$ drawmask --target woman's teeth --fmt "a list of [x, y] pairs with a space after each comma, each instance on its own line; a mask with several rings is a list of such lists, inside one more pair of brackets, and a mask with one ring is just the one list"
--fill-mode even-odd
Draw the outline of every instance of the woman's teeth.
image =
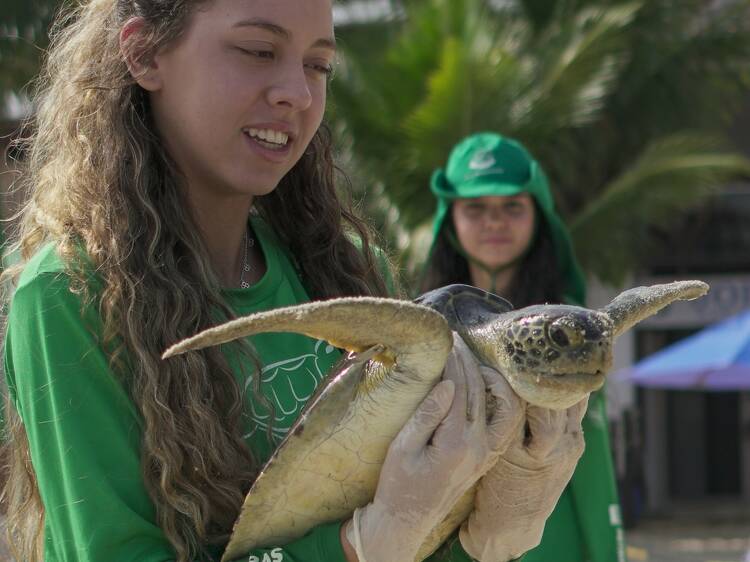
[[279, 148], [287, 145], [289, 138], [288, 134], [278, 131], [267, 129], [261, 129], [249, 128], [251, 129], [245, 130], [246, 134], [253, 138], [260, 144], [268, 148]]

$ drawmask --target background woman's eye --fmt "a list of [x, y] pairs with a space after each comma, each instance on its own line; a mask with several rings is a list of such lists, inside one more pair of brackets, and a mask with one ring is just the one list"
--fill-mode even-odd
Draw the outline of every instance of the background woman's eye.
[[305, 66], [315, 72], [328, 77], [332, 76], [333, 72], [333, 68], [331, 65], [318, 63], [309, 63]]
[[463, 208], [464, 211], [467, 215], [472, 216], [476, 216], [482, 213], [483, 213], [484, 209], [481, 205], [468, 205]]

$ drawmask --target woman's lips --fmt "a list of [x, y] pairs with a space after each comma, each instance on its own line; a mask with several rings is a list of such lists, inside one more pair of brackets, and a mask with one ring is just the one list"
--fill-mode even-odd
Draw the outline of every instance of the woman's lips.
[[489, 237], [480, 239], [480, 244], [501, 245], [509, 244], [513, 242], [512, 238], [500, 237]]
[[265, 159], [275, 163], [281, 163], [286, 161], [291, 151], [291, 147], [294, 141], [291, 137], [285, 145], [278, 145], [278, 147], [271, 147], [266, 143], [249, 135], [249, 133], [245, 132], [243, 134], [247, 143], [251, 149]]

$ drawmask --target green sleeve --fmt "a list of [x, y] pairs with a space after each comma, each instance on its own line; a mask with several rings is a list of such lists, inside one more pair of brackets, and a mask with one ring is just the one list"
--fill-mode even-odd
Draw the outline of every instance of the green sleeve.
[[[17, 290], [10, 309], [5, 352], [6, 374], [12, 399], [25, 425], [33, 464], [45, 510], [45, 562], [157, 562], [175, 560], [174, 552], [155, 519], [155, 510], [141, 478], [140, 447], [142, 429], [138, 413], [123, 387], [110, 370], [106, 356], [88, 327], [98, 334], [102, 325], [94, 307], [87, 309], [82, 317], [79, 297], [70, 292], [64, 275], [46, 273], [38, 275]], [[303, 538], [279, 549], [257, 550], [242, 561], [253, 560], [253, 556], [260, 562], [345, 562], [336, 524], [316, 528]]]

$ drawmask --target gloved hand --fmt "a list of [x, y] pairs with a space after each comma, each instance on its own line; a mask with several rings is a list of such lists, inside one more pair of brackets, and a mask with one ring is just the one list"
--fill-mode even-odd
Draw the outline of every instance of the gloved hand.
[[[588, 402], [587, 398], [566, 410], [558, 411], [526, 405], [526, 424], [522, 424], [513, 441], [492, 469], [480, 480], [476, 494], [474, 511], [462, 526], [459, 535], [464, 550], [473, 558], [481, 562], [505, 562], [517, 558], [540, 543], [546, 521], [571, 477], [584, 448], [584, 442], [581, 424]], [[503, 377], [490, 370], [483, 370], [488, 386], [494, 387], [493, 396], [512, 391]]]
[[[446, 363], [444, 378], [428, 395], [391, 444], [382, 468], [373, 502], [356, 510], [351, 521], [346, 523], [343, 533], [355, 552], [359, 562], [413, 561], [428, 534], [449, 512], [458, 500], [496, 461], [501, 448], [507, 443], [507, 432], [499, 431], [496, 424], [487, 425], [485, 384], [474, 356], [459, 337], [455, 335], [453, 349]], [[521, 420], [522, 408], [516, 407], [515, 419]]]

